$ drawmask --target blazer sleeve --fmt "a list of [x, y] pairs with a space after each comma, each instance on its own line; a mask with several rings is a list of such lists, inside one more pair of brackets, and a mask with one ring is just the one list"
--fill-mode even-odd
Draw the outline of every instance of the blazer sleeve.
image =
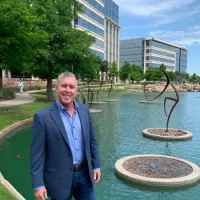
[[88, 109], [89, 120], [90, 126], [90, 147], [91, 151], [92, 165], [93, 169], [97, 169], [100, 168], [100, 160], [99, 155], [98, 146], [94, 130], [93, 125], [92, 119], [90, 113]]
[[31, 173], [32, 187], [35, 188], [39, 187], [44, 185], [43, 178], [44, 161], [45, 151], [45, 130], [44, 125], [41, 118], [36, 114], [35, 113], [32, 129], [32, 135], [30, 153], [30, 169]]

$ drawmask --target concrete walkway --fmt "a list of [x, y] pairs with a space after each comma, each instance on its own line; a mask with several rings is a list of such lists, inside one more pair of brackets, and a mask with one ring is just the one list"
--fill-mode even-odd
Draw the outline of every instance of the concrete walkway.
[[42, 91], [44, 90], [42, 90], [38, 90], [34, 91], [28, 91], [23, 93], [23, 94], [18, 93], [14, 94], [16, 95], [16, 98], [14, 99], [0, 102], [0, 107], [4, 107], [15, 106], [25, 104], [30, 103], [36, 100], [34, 99], [36, 98], [34, 98], [28, 94], [31, 93], [37, 92]]

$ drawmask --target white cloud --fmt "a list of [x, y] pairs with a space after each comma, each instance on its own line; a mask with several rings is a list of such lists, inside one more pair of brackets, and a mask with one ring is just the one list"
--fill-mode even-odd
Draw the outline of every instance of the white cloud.
[[200, 13], [200, 7], [193, 4], [196, 2], [198, 2], [198, 0], [169, 0], [165, 1], [157, 0], [114, 0], [119, 6], [121, 14], [128, 14], [136, 16], [145, 17], [152, 17], [154, 25], [157, 26], [157, 25], [166, 24], [185, 19], [198, 13]]
[[158, 39], [169, 41], [172, 43], [174, 43], [180, 45], [185, 45], [200, 44], [200, 26], [195, 26], [190, 28], [189, 28], [185, 30], [179, 31], [161, 30], [152, 31], [149, 33], [149, 37], [154, 37]]

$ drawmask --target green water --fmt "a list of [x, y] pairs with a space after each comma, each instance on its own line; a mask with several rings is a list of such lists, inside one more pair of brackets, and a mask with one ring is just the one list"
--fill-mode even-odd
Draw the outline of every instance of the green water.
[[[180, 93], [180, 102], [176, 107], [169, 123], [169, 127], [188, 130], [192, 132], [193, 136], [192, 140], [180, 142], [168, 142], [144, 138], [141, 133], [142, 129], [153, 127], [165, 127], [166, 119], [163, 107], [163, 97], [157, 100], [157, 103], [152, 105], [139, 104], [138, 102], [144, 99], [144, 93], [119, 93], [112, 96], [116, 98], [118, 102], [91, 107], [102, 109], [102, 113], [97, 114], [93, 114], [93, 120], [98, 142], [101, 159], [102, 179], [96, 186], [97, 200], [199, 200], [200, 192], [200, 183], [190, 187], [178, 189], [158, 189], [140, 185], [133, 184], [123, 180], [114, 174], [114, 165], [117, 160], [125, 156], [140, 154], [160, 154], [178, 157], [195, 163], [200, 167], [200, 93]], [[5, 137], [0, 143], [0, 170], [3, 174], [24, 197], [28, 200], [33, 200], [33, 193], [31, 188], [29, 170], [29, 156], [30, 136], [31, 128], [29, 126]], [[169, 101], [167, 104], [168, 112], [173, 102]]]

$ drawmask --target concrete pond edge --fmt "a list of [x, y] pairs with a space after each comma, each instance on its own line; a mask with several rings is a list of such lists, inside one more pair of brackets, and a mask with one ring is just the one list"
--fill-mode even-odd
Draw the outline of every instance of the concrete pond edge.
[[[170, 187], [168, 188], [175, 187], [182, 187], [194, 184], [195, 183], [200, 180], [200, 168], [195, 164], [189, 161], [182, 159], [170, 156], [159, 155], [149, 154], [143, 154], [139, 155], [131, 156], [124, 157], [118, 160], [115, 164], [115, 170], [118, 175], [123, 178], [130, 181], [135, 183], [147, 185], [157, 187]], [[186, 176], [177, 178], [165, 178], [167, 179], [161, 178], [151, 178], [134, 174], [128, 171], [122, 166], [124, 162], [132, 158], [137, 158], [139, 157], [161, 157], [174, 159], [180, 161], [189, 165], [193, 170], [194, 171], [190, 174]]]
[[[30, 118], [17, 122], [13, 124], [8, 127], [7, 127], [0, 132], [0, 140], [6, 135], [10, 133], [12, 131], [24, 125], [28, 124], [32, 122], [33, 118]], [[8, 191], [14, 195], [18, 200], [25, 200], [25, 199], [11, 184], [5, 179], [1, 173], [0, 171], [0, 182], [7, 190], [8, 188]]]

